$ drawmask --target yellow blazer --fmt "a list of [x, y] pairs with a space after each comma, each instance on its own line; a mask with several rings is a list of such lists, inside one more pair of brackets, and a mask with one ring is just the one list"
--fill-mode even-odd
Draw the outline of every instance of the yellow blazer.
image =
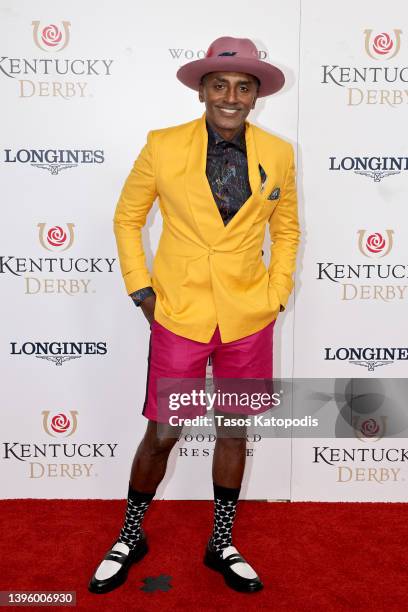
[[[222, 341], [229, 342], [256, 332], [276, 318], [281, 307], [285, 307], [292, 289], [300, 233], [298, 219], [293, 146], [287, 142], [247, 122], [245, 131], [249, 178], [252, 194], [225, 227], [206, 178], [207, 133], [204, 113], [201, 118], [178, 126], [150, 131], [146, 143], [135, 162], [122, 190], [114, 216], [114, 229], [122, 274], [128, 294], [150, 285], [156, 293], [155, 320], [174, 333], [201, 342], [209, 342], [218, 322]], [[158, 195], [163, 227], [151, 274], [147, 268], [141, 234], [147, 215]], [[268, 223], [272, 243], [269, 269], [263, 264], [262, 253], [266, 222]], [[262, 186], [259, 168], [260, 162], [268, 177]]]

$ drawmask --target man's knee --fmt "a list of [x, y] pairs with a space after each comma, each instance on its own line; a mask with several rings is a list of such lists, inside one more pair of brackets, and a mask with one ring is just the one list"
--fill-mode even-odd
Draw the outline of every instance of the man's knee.
[[[245, 425], [241, 425], [235, 424], [230, 426], [230, 425], [225, 424], [223, 420], [220, 424], [216, 423], [217, 444], [225, 448], [236, 448], [245, 447], [246, 441], [247, 430]], [[239, 419], [240, 415], [233, 414], [232, 419]]]
[[143, 441], [143, 451], [152, 456], [159, 457], [168, 455], [176, 443], [178, 438], [173, 435], [167, 435], [159, 429], [156, 423], [149, 422]]
[[218, 436], [217, 439], [216, 444], [219, 448], [227, 450], [238, 450], [242, 449], [246, 447], [246, 438], [241, 436], [239, 437], [228, 437]]

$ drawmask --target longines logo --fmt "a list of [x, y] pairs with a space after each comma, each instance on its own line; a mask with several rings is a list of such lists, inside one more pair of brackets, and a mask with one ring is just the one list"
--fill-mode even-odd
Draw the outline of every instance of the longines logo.
[[327, 347], [324, 350], [324, 360], [329, 361], [346, 361], [350, 364], [366, 367], [369, 372], [374, 372], [376, 367], [390, 365], [397, 361], [408, 361], [408, 347], [341, 347], [337, 348]]
[[[375, 300], [385, 303], [406, 299], [408, 295], [408, 285], [405, 281], [408, 277], [408, 264], [402, 263], [373, 263], [351, 263], [317, 262], [317, 273], [316, 280], [329, 281], [336, 284], [340, 288], [339, 296], [342, 301], [357, 300]], [[375, 260], [381, 260], [389, 255], [394, 245], [394, 230], [390, 229], [379, 231], [369, 231], [360, 228], [357, 232], [357, 247], [362, 256]]]
[[11, 349], [10, 354], [14, 356], [34, 356], [37, 358], [51, 362], [57, 366], [61, 366], [64, 362], [81, 358], [83, 356], [99, 356], [107, 354], [107, 343], [103, 342], [75, 341], [71, 342], [63, 341], [45, 341], [41, 342], [35, 341], [27, 341], [22, 343], [16, 342], [10, 342]]
[[383, 178], [396, 175], [408, 170], [408, 157], [376, 157], [360, 156], [358, 157], [346, 156], [341, 158], [333, 157], [329, 157], [329, 171], [340, 171], [353, 172], [371, 179], [375, 182], [380, 182]]
[[[73, 480], [98, 476], [95, 470], [97, 463], [101, 464], [101, 460], [108, 459], [115, 459], [118, 443], [103, 443], [89, 442], [85, 443], [65, 442], [64, 439], [73, 437], [77, 430], [78, 424], [78, 410], [72, 410], [68, 412], [53, 412], [48, 409], [41, 412], [42, 432], [53, 439], [53, 441], [43, 443], [11, 442], [2, 442], [3, 454], [2, 459], [6, 461], [16, 461], [28, 467], [28, 478], [33, 479], [54, 478], [61, 478]], [[84, 459], [94, 461], [91, 463], [83, 463]]]
[[87, 59], [79, 58], [71, 59], [52, 56], [65, 50], [70, 43], [71, 31], [71, 23], [65, 20], [60, 22], [48, 23], [42, 23], [38, 20], [33, 20], [31, 25], [34, 46], [46, 54], [45, 58], [23, 58], [4, 56], [0, 57], [0, 73], [10, 79], [17, 79], [18, 87], [18, 94], [19, 98], [50, 97], [68, 100], [74, 98], [83, 98], [93, 96], [88, 90], [89, 83], [86, 77], [110, 77], [113, 59]]
[[[401, 29], [394, 29], [389, 32], [376, 32], [367, 28], [363, 33], [363, 48], [368, 58], [375, 65], [365, 66], [341, 66], [337, 64], [322, 65], [322, 78], [321, 83], [345, 88], [346, 93], [345, 100], [346, 105], [353, 106], [358, 106], [362, 104], [373, 105], [382, 105], [386, 107], [395, 107], [408, 103], [408, 66], [395, 66], [387, 65], [387, 62], [398, 55], [401, 47], [401, 37], [403, 33]], [[394, 84], [396, 88], [390, 88], [390, 84]]]
[[[116, 258], [87, 257], [60, 257], [50, 256], [33, 258], [29, 257], [19, 257], [11, 256], [0, 256], [0, 274], [23, 277], [24, 282], [25, 294], [50, 294], [76, 296], [84, 294], [88, 295], [97, 292], [93, 287], [94, 281], [89, 275], [112, 273]], [[70, 222], [62, 225], [52, 225], [42, 222], [37, 224], [39, 243], [44, 250], [53, 252], [54, 254], [62, 253], [71, 249], [75, 241], [75, 224]], [[70, 274], [79, 274], [79, 277], [66, 277]], [[45, 273], [47, 277], [38, 276], [38, 273]]]
[[78, 165], [101, 164], [105, 161], [103, 150], [72, 149], [18, 149], [14, 153], [12, 149], [4, 149], [4, 163], [18, 164], [29, 164], [33, 167], [42, 169], [48, 171], [52, 175], [57, 176], [61, 171], [72, 168], [78, 167]]

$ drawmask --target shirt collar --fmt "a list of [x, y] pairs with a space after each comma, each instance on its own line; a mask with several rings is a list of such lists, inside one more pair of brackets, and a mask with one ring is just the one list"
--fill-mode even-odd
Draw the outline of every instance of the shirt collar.
[[246, 153], [245, 127], [245, 124], [242, 128], [231, 140], [226, 140], [215, 130], [210, 125], [206, 119], [206, 126], [208, 134], [208, 140], [209, 144], [216, 145], [225, 142], [233, 145], [242, 151]]

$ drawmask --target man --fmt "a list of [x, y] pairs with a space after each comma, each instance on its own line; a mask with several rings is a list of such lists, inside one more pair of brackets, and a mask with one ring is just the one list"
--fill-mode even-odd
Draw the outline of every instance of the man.
[[[96, 593], [108, 592], [124, 582], [131, 564], [141, 559], [149, 549], [140, 523], [165, 473], [168, 456], [178, 437], [158, 435], [159, 423], [165, 422], [158, 408], [157, 383], [160, 378], [204, 378], [208, 359], [211, 355], [214, 377], [272, 379], [272, 331], [277, 315], [285, 307], [292, 289], [299, 235], [293, 149], [290, 144], [247, 122], [246, 118], [258, 98], [275, 93], [284, 85], [284, 77], [280, 69], [258, 59], [258, 52], [251, 40], [222, 37], [211, 43], [205, 58], [183, 65], [176, 75], [182, 83], [199, 92], [199, 100], [205, 104], [205, 113], [201, 118], [179, 126], [149, 132], [146, 144], [135, 163], [122, 191], [115, 213], [114, 226], [122, 272], [128, 293], [143, 312], [151, 327], [146, 393], [142, 414], [150, 421], [135, 455], [130, 476], [125, 521], [118, 538], [98, 567], [89, 584], [89, 589]], [[255, 592], [264, 586], [256, 572], [232, 544], [232, 528], [245, 465], [246, 438], [221, 436], [217, 437], [213, 460], [214, 524], [204, 557], [204, 563], [222, 574], [228, 586], [238, 591]], [[157, 195], [163, 219], [163, 228], [151, 275], [147, 269], [141, 236], [141, 229]], [[270, 266], [267, 270], [262, 260], [264, 232], [268, 222], [272, 242]]]

